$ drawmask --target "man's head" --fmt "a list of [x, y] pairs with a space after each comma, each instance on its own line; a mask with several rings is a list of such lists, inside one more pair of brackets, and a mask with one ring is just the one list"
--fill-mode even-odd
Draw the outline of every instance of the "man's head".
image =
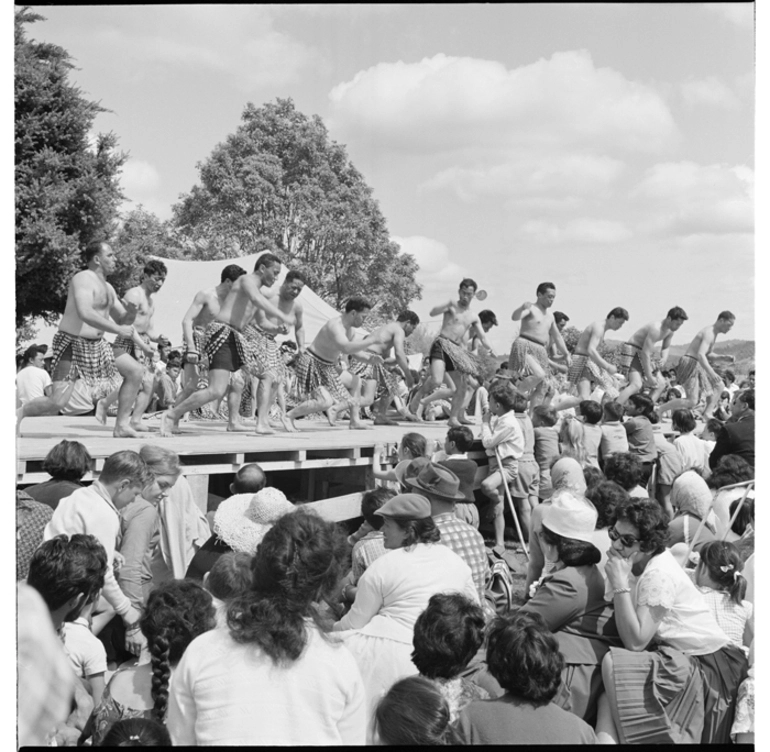
[[107, 487], [114, 505], [119, 509], [134, 501], [137, 496], [141, 494], [144, 488], [154, 482], [154, 477], [145, 462], [138, 453], [130, 450], [122, 450], [111, 455], [106, 459], [99, 477], [100, 483]]
[[86, 247], [84, 251], [84, 256], [86, 264], [89, 269], [96, 270], [101, 269], [105, 275], [111, 274], [116, 269], [116, 261], [115, 254], [110, 245], [103, 241], [91, 241]]
[[570, 319], [566, 314], [560, 311], [555, 311], [553, 315], [557, 327], [560, 332], [565, 328], [567, 323]]
[[44, 351], [36, 345], [32, 345], [25, 350], [22, 360], [22, 367], [31, 366], [40, 368], [44, 368]]
[[603, 414], [603, 410], [601, 404], [594, 400], [584, 400], [579, 403], [579, 410], [586, 423], [590, 425], [596, 425], [601, 421]]
[[617, 402], [612, 401], [608, 402], [605, 402], [603, 406], [604, 422], [614, 422], [619, 421], [623, 418], [625, 411], [623, 405]]
[[230, 285], [241, 276], [247, 273], [245, 269], [236, 264], [230, 264], [222, 270], [220, 279], [221, 283], [230, 282]]
[[727, 309], [719, 314], [715, 326], [716, 333], [721, 333], [723, 334], [729, 332], [732, 328], [735, 322], [735, 315]]
[[472, 447], [474, 440], [472, 431], [465, 425], [453, 426], [448, 429], [445, 441], [445, 451], [449, 454], [455, 454], [468, 452]]
[[537, 301], [538, 305], [544, 308], [549, 308], [552, 306], [555, 299], [556, 291], [555, 285], [551, 282], [541, 282], [536, 289]]
[[668, 311], [666, 318], [668, 329], [672, 331], [677, 331], [688, 319], [686, 312], [680, 307], [676, 306]]
[[376, 530], [380, 530], [384, 521], [382, 516], [375, 514], [376, 510], [380, 509], [387, 501], [395, 496], [396, 492], [392, 489], [387, 487], [381, 486], [364, 493], [361, 502], [361, 513], [367, 523]]
[[166, 373], [172, 380], [176, 381], [181, 371], [181, 361], [173, 361], [169, 358], [166, 369]]
[[627, 310], [621, 307], [617, 307], [612, 309], [606, 317], [607, 323], [607, 329], [613, 331], [617, 331], [625, 322], [629, 320], [629, 315]]
[[279, 295], [285, 300], [293, 300], [297, 298], [302, 291], [306, 283], [306, 278], [303, 272], [296, 269], [288, 271], [283, 283], [280, 288]]
[[53, 479], [76, 482], [81, 480], [91, 467], [92, 458], [84, 445], [76, 441], [62, 440], [49, 451], [43, 462], [43, 470], [49, 474]]
[[755, 407], [755, 394], [754, 389], [745, 389], [736, 393], [732, 407], [732, 412], [735, 417], [740, 417], [750, 411], [754, 411]]
[[725, 369], [722, 374], [722, 377], [726, 385], [730, 386], [736, 379], [735, 375], [733, 371], [729, 369]]
[[460, 283], [458, 293], [458, 301], [462, 307], [468, 307], [475, 296], [478, 285], [472, 278], [464, 278]]
[[498, 322], [495, 313], [489, 309], [485, 309], [479, 313], [479, 320], [484, 331], [484, 332], [488, 332], [493, 326], [497, 326]]
[[143, 269], [143, 276], [142, 283], [148, 287], [150, 292], [157, 292], [162, 286], [165, 281], [167, 274], [167, 269], [165, 265], [162, 261], [155, 259], [151, 259], [145, 265]]
[[372, 307], [370, 302], [365, 298], [361, 296], [353, 296], [346, 302], [345, 311], [351, 321], [353, 327], [361, 327], [365, 323], [367, 315]]
[[281, 260], [274, 253], [266, 252], [257, 258], [254, 269], [254, 273], [258, 275], [261, 279], [262, 285], [266, 287], [271, 287], [279, 275], [281, 270]]
[[404, 332], [407, 337], [411, 335], [420, 323], [420, 320], [418, 315], [412, 311], [407, 309], [398, 314], [397, 321], [403, 325]]
[[266, 484], [266, 477], [264, 472], [260, 466], [256, 463], [250, 463], [241, 467], [235, 475], [233, 483], [230, 486], [230, 490], [233, 495], [248, 493], [256, 493], [262, 490]]
[[65, 535], [59, 535], [42, 543], [32, 556], [27, 582], [39, 592], [51, 612], [61, 612], [62, 621], [72, 620], [78, 616], [83, 607], [97, 599], [103, 586], [107, 567], [107, 555], [103, 546], [93, 535], [75, 534], [69, 538]]

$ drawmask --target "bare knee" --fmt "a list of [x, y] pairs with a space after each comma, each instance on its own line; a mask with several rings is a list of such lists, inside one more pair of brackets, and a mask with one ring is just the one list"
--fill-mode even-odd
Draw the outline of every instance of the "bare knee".
[[123, 377], [124, 381], [137, 386], [141, 385], [144, 375], [144, 370], [142, 366], [129, 355], [123, 355], [116, 360], [116, 365], [119, 373]]

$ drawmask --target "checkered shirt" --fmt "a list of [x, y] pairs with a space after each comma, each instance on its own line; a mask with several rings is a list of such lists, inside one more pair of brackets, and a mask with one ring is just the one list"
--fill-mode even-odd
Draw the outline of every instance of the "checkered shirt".
[[473, 580], [479, 594], [480, 602], [484, 601], [485, 586], [489, 573], [489, 567], [486, 549], [482, 535], [470, 525], [456, 517], [452, 512], [432, 516], [441, 536], [440, 542], [448, 547], [461, 557], [471, 569]]
[[33, 554], [43, 541], [44, 528], [53, 516], [53, 510], [50, 506], [37, 502], [25, 492], [18, 490], [17, 495], [16, 518], [16, 536], [17, 540], [16, 553], [16, 581], [26, 580], [29, 571], [29, 567]]
[[753, 604], [749, 601], [744, 601], [740, 604], [736, 604], [726, 592], [716, 590], [706, 587], [698, 587], [699, 591], [703, 594], [707, 604], [714, 615], [719, 626], [733, 644], [747, 651], [743, 644], [743, 636], [745, 627], [753, 612]]
[[375, 560], [387, 552], [384, 546], [384, 534], [380, 531], [374, 531], [369, 533], [363, 538], [355, 544], [352, 553], [352, 584], [356, 584], [363, 573]]

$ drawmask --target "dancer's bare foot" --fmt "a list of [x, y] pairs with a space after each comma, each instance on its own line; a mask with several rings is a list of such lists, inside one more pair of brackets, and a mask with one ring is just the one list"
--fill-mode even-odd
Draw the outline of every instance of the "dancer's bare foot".
[[466, 417], [462, 417], [464, 418], [460, 418], [460, 423], [464, 425], [476, 425], [475, 421], [470, 419]]
[[268, 425], [267, 426], [259, 424], [258, 422], [255, 430], [256, 434], [262, 435], [266, 435], [275, 434], [275, 430]]
[[397, 426], [398, 422], [383, 416], [376, 416], [373, 421], [373, 425], [382, 425]]
[[131, 427], [134, 431], [143, 433], [150, 432], [154, 432], [158, 430], [152, 427], [146, 426], [140, 423], [135, 423], [131, 422]]
[[175, 421], [169, 416], [168, 412], [164, 412], [161, 416], [160, 421], [160, 437], [171, 437], [175, 433], [174, 428], [177, 427]]
[[113, 431], [113, 437], [118, 438], [140, 438], [140, 434], [135, 431], [130, 425], [122, 426], [118, 426], [117, 423]]
[[226, 431], [230, 432], [251, 432], [253, 429], [250, 427], [243, 424], [239, 422], [240, 423], [228, 423]]
[[283, 426], [287, 432], [298, 432], [298, 430], [292, 419], [285, 415], [281, 415], [281, 422]]
[[336, 426], [336, 420], [339, 409], [332, 405], [326, 412], [327, 420], [330, 426]]
[[421, 417], [410, 412], [407, 412], [402, 415], [403, 419], [410, 422], [423, 423], [424, 421]]
[[351, 420], [349, 426], [350, 429], [355, 430], [373, 430], [372, 426], [365, 425], [356, 421]]
[[98, 422], [103, 425], [106, 425], [107, 413], [107, 407], [105, 399], [101, 399], [96, 403], [95, 413], [95, 417]]
[[448, 419], [447, 424], [448, 427], [460, 427], [462, 424], [459, 419], [453, 417]]

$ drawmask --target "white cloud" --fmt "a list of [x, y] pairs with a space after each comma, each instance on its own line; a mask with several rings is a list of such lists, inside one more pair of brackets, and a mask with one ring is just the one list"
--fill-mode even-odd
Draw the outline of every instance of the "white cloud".
[[133, 193], [146, 194], [152, 192], [160, 186], [161, 181], [160, 176], [157, 170], [152, 164], [141, 160], [130, 159], [123, 165], [121, 184], [124, 192], [130, 200]]
[[580, 218], [566, 222], [563, 227], [543, 220], [530, 220], [521, 225], [520, 231], [528, 240], [543, 244], [599, 244], [620, 243], [633, 237], [631, 231], [622, 223], [617, 221], [589, 218]]
[[336, 85], [330, 93], [333, 126], [345, 132], [360, 131], [384, 145], [405, 150], [431, 152], [474, 150], [490, 152], [531, 148], [564, 150], [570, 146], [629, 149], [654, 152], [671, 146], [679, 134], [666, 103], [653, 88], [627, 79], [610, 68], [596, 68], [587, 50], [556, 52], [549, 58], [510, 70], [499, 62], [439, 54], [416, 63], [381, 63], [356, 74], [352, 80]]
[[719, 107], [726, 109], [737, 109], [740, 105], [740, 100], [728, 86], [714, 76], [703, 79], [691, 79], [681, 84], [682, 95], [685, 103], [691, 106], [698, 105], [705, 105]]
[[701, 165], [692, 162], [659, 163], [646, 171], [642, 180], [631, 193], [631, 197], [645, 203], [650, 219], [644, 228], [648, 231], [678, 235], [752, 233], [754, 229], [753, 207], [754, 201], [753, 170], [745, 166]]
[[733, 24], [742, 28], [752, 28], [754, 25], [754, 3], [750, 2], [735, 2], [733, 3], [707, 3], [702, 6], [708, 11], [717, 15]]

